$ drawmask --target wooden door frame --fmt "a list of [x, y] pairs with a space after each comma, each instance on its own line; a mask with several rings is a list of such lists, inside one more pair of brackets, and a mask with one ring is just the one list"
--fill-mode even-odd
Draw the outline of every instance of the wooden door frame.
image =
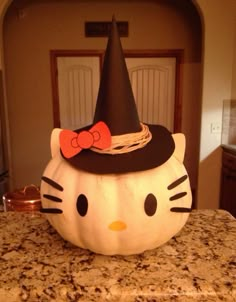
[[[175, 85], [174, 118], [174, 132], [181, 132], [182, 118], [182, 100], [183, 82], [182, 67], [184, 60], [184, 49], [171, 49], [167, 50], [123, 50], [125, 58], [176, 58], [176, 70]], [[51, 75], [52, 91], [53, 115], [54, 127], [60, 127], [60, 120], [59, 97], [59, 90], [57, 76], [58, 78], [57, 63], [57, 57], [74, 57], [85, 56], [98, 57], [100, 61], [100, 65], [101, 69], [104, 57], [104, 50], [51, 50], [50, 53]]]

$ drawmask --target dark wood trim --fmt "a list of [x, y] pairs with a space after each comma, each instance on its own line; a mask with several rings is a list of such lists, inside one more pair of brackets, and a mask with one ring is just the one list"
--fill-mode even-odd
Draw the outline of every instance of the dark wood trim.
[[[176, 60], [176, 72], [175, 95], [174, 121], [174, 132], [181, 132], [182, 120], [182, 108], [183, 78], [183, 74], [184, 50], [180, 49], [166, 50], [124, 50], [124, 56], [128, 58], [149, 57], [174, 57]], [[74, 57], [79, 56], [98, 56], [100, 59], [100, 67], [101, 69], [104, 57], [104, 50], [50, 50], [51, 72], [52, 89], [53, 107], [53, 113], [54, 127], [60, 127], [59, 97], [58, 90], [58, 84], [57, 75], [58, 77], [57, 68], [57, 58], [65, 56], [69, 57], [70, 56]]]
[[60, 127], [60, 115], [59, 102], [58, 83], [57, 79], [58, 75], [57, 66], [57, 55], [56, 53], [51, 51], [50, 54], [50, 58], [51, 76], [52, 92], [52, 96], [53, 114], [53, 124], [54, 128]]
[[99, 57], [100, 63], [100, 72], [101, 74], [102, 63], [103, 61], [104, 51], [94, 50], [51, 50], [50, 53], [51, 78], [52, 88], [52, 92], [53, 114], [53, 122], [54, 128], [59, 128], [60, 126], [60, 117], [59, 98], [58, 77], [57, 62], [57, 58], [60, 57], [75, 57], [84, 56]]

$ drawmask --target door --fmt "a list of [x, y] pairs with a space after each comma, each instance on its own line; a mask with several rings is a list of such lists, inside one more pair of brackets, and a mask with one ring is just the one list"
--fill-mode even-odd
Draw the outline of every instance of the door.
[[127, 58], [126, 61], [134, 96], [139, 114], [140, 120], [146, 123], [153, 124], [159, 124], [163, 125], [173, 133], [174, 127], [174, 118], [175, 96], [175, 85], [176, 63], [176, 58]]
[[98, 57], [58, 57], [57, 61], [58, 79], [59, 104], [60, 120], [60, 127], [68, 129], [77, 129], [92, 123], [95, 105], [99, 87], [100, 67], [100, 62]]

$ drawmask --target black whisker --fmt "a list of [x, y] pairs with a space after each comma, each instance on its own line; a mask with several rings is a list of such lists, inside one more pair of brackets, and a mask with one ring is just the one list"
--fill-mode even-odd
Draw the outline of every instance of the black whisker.
[[182, 198], [183, 197], [187, 195], [187, 192], [180, 192], [182, 193], [178, 193], [170, 197], [169, 200], [171, 201]]
[[170, 190], [176, 187], [186, 180], [188, 177], [188, 175], [185, 175], [176, 180], [167, 187], [168, 190]]
[[40, 211], [42, 213], [56, 214], [60, 214], [64, 212], [60, 209], [56, 208], [41, 208]]
[[41, 176], [43, 177], [41, 179], [46, 182], [46, 183], [50, 185], [56, 189], [60, 191], [63, 191], [64, 190], [63, 187], [51, 179], [45, 176]]
[[52, 195], [47, 194], [43, 194], [43, 197], [52, 201], [57, 202], [62, 202], [62, 199]]
[[191, 212], [192, 209], [191, 208], [179, 207], [174, 207], [170, 208], [171, 213], [172, 212], [183, 213], [187, 213]]

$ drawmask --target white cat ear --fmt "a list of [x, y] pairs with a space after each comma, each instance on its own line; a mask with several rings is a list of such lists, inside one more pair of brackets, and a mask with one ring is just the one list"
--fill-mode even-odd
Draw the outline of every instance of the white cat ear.
[[60, 151], [59, 136], [59, 135], [62, 130], [63, 129], [58, 128], [54, 128], [51, 134], [51, 139], [50, 143], [51, 153], [52, 158], [56, 156], [56, 154]]
[[175, 149], [173, 155], [175, 157], [182, 163], [183, 163], [185, 153], [186, 143], [186, 142], [184, 134], [180, 133], [175, 133], [177, 134], [172, 134], [173, 140], [174, 138], [175, 145]]

